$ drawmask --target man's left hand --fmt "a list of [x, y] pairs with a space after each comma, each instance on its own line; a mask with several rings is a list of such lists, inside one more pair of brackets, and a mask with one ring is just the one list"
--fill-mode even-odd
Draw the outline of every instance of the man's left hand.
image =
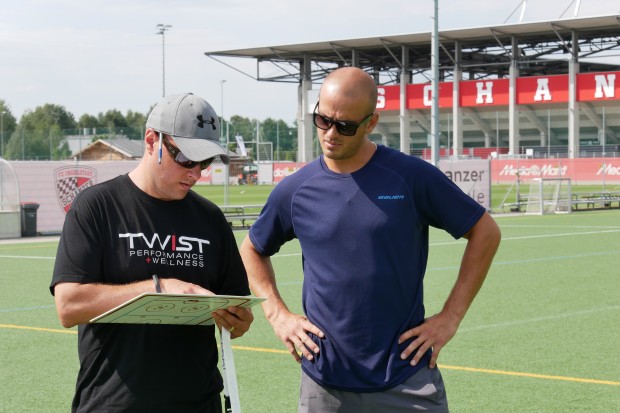
[[458, 328], [458, 323], [453, 322], [445, 315], [440, 313], [426, 319], [421, 325], [404, 332], [399, 338], [399, 344], [400, 344], [411, 338], [416, 337], [402, 352], [400, 357], [404, 360], [411, 356], [412, 353], [416, 352], [411, 361], [411, 365], [416, 365], [425, 353], [432, 348], [433, 352], [429, 364], [429, 368], [435, 368], [440, 351], [452, 338], [455, 335]]

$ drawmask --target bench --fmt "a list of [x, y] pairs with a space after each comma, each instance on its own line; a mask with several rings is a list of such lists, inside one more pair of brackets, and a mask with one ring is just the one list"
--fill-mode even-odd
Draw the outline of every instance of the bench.
[[247, 228], [252, 224], [250, 223], [257, 219], [262, 209], [263, 205], [224, 205], [226, 206], [219, 206], [232, 228]]
[[611, 208], [613, 207], [612, 203], [618, 202], [618, 208], [620, 208], [620, 193], [604, 192], [597, 193], [581, 194], [572, 200], [573, 210], [579, 210], [579, 205], [585, 205], [586, 208], [593, 209], [599, 204], [599, 208]]
[[[617, 208], [620, 208], [620, 192], [599, 192], [597, 193], [582, 193], [584, 194], [575, 193], [571, 194], [571, 207], [573, 211], [592, 209], [600, 209], [615, 208], [614, 203], [618, 203]], [[528, 202], [527, 197], [520, 197], [518, 201], [519, 202], [505, 203], [501, 205], [503, 212], [522, 212], [526, 209]]]
[[[528, 198], [525, 196], [519, 196], [516, 202], [506, 203], [502, 203], [500, 206], [503, 212], [523, 212], [523, 211], [526, 207], [528, 202]], [[505, 210], [508, 209], [508, 211]]]

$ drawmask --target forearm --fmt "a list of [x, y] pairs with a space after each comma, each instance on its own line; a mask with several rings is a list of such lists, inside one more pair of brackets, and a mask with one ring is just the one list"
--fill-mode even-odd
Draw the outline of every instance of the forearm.
[[485, 279], [500, 242], [501, 234], [498, 226], [488, 213], [485, 213], [469, 232], [464, 237], [468, 240], [462, 260], [457, 280], [445, 303], [443, 308], [439, 313], [427, 318], [422, 324], [408, 330], [399, 337], [399, 344], [413, 338], [413, 340], [400, 355], [404, 360], [413, 354], [411, 365], [417, 364], [425, 353], [432, 347], [433, 351], [429, 364], [429, 368], [434, 368], [441, 350], [452, 338], [456, 333], [459, 326]]
[[464, 317], [474, 299], [484, 282], [500, 242], [501, 236], [499, 228], [493, 219], [486, 213], [466, 236], [468, 242], [462, 260], [457, 280], [443, 308], [442, 312], [458, 326]]
[[[63, 326], [70, 327], [80, 324], [88, 323], [91, 319], [143, 293], [157, 293], [154, 280], [148, 279], [146, 280], [120, 285], [102, 284], [58, 283], [54, 289], [55, 300], [58, 316]], [[174, 278], [159, 278], [160, 289], [162, 293], [185, 294], [198, 294], [209, 295], [213, 293], [203, 287]]]
[[298, 349], [305, 358], [312, 361], [319, 352], [319, 348], [310, 337], [309, 333], [319, 337], [324, 337], [324, 333], [303, 316], [290, 312], [279, 293], [276, 284], [275, 275], [270, 258], [261, 256], [254, 247], [247, 235], [241, 246], [240, 251], [248, 276], [250, 287], [255, 295], [267, 298], [262, 304], [263, 310], [275, 333], [285, 345], [296, 361], [300, 364], [301, 358]]
[[72, 327], [76, 325], [88, 323], [91, 319], [115, 307], [140, 294], [148, 292], [155, 292], [155, 285], [152, 279], [124, 285], [92, 284], [68, 283], [60, 283], [55, 286], [55, 300], [58, 316], [61, 322], [64, 327]]
[[271, 322], [283, 311], [289, 311], [277, 288], [275, 277], [275, 273], [269, 257], [263, 257], [257, 252], [249, 238], [247, 236], [242, 243], [240, 250], [241, 256], [248, 275], [250, 288], [254, 295], [266, 298], [262, 305], [263, 310], [267, 319]]

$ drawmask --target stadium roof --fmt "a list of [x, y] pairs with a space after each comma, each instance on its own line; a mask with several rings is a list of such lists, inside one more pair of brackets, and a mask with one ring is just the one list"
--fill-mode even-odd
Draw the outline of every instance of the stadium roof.
[[[516, 77], [559, 75], [567, 75], [571, 69], [578, 73], [619, 71], [620, 65], [620, 13], [616, 15], [561, 19], [551, 21], [509, 24], [438, 31], [439, 51], [438, 59], [439, 81], [510, 78], [511, 66], [517, 68]], [[357, 66], [371, 74], [379, 86], [400, 84], [404, 72], [408, 77], [407, 83], [429, 83], [433, 77], [431, 59], [433, 32], [416, 33], [206, 52], [207, 56], [259, 81], [319, 84], [332, 71], [341, 66]], [[569, 122], [567, 103], [531, 106], [460, 108], [457, 116], [453, 116], [453, 108], [443, 110], [443, 124], [438, 143], [455, 149], [460, 153], [461, 135], [466, 146], [508, 145], [512, 154], [517, 154], [523, 145], [569, 145], [571, 154], [577, 153], [578, 141], [620, 143], [620, 100], [606, 100], [602, 102], [584, 102], [580, 107], [576, 122]], [[398, 109], [381, 112], [381, 120], [374, 132], [381, 135], [382, 143], [407, 151], [407, 147], [427, 147], [432, 125], [426, 110], [407, 110], [404, 118]], [[298, 159], [310, 159], [312, 128], [311, 122], [301, 122], [298, 134]], [[246, 73], [234, 64], [236, 58], [256, 59], [256, 74]], [[310, 116], [304, 102], [316, 100], [315, 96], [298, 101], [301, 116]], [[452, 135], [458, 137], [459, 143], [450, 140]], [[315, 88], [303, 92], [316, 93]]]
[[[578, 48], [575, 53], [580, 65], [580, 72], [617, 70], [618, 65], [605, 62], [603, 58], [618, 56], [620, 45], [620, 15], [564, 19], [552, 21], [513, 24], [439, 31], [440, 50], [439, 65], [441, 76], [444, 80], [450, 79], [456, 60], [456, 52], [460, 45], [462, 70], [472, 79], [507, 76], [512, 57], [513, 39], [518, 48], [520, 76], [566, 74], [572, 50], [573, 33], [577, 35]], [[301, 82], [301, 70], [305, 58], [311, 61], [310, 78], [314, 81], [322, 79], [332, 70], [340, 66], [351, 65], [356, 58], [356, 66], [375, 74], [380, 84], [398, 83], [401, 70], [409, 70], [414, 77], [417, 73], [423, 76], [431, 69], [431, 32], [361, 38], [206, 52], [206, 55], [236, 70], [242, 71], [219, 58], [252, 58], [257, 60], [256, 75], [245, 74], [257, 80], [283, 82]], [[403, 46], [407, 50], [409, 64], [403, 65]]]

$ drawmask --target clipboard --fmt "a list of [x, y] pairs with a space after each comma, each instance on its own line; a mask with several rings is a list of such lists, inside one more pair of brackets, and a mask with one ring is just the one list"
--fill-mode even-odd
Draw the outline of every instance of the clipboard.
[[148, 324], [177, 325], [214, 325], [212, 313], [217, 310], [235, 306], [249, 308], [256, 305], [265, 300], [265, 298], [250, 296], [217, 295], [181, 294], [155, 293], [143, 293], [108, 311], [90, 320], [90, 323]]

